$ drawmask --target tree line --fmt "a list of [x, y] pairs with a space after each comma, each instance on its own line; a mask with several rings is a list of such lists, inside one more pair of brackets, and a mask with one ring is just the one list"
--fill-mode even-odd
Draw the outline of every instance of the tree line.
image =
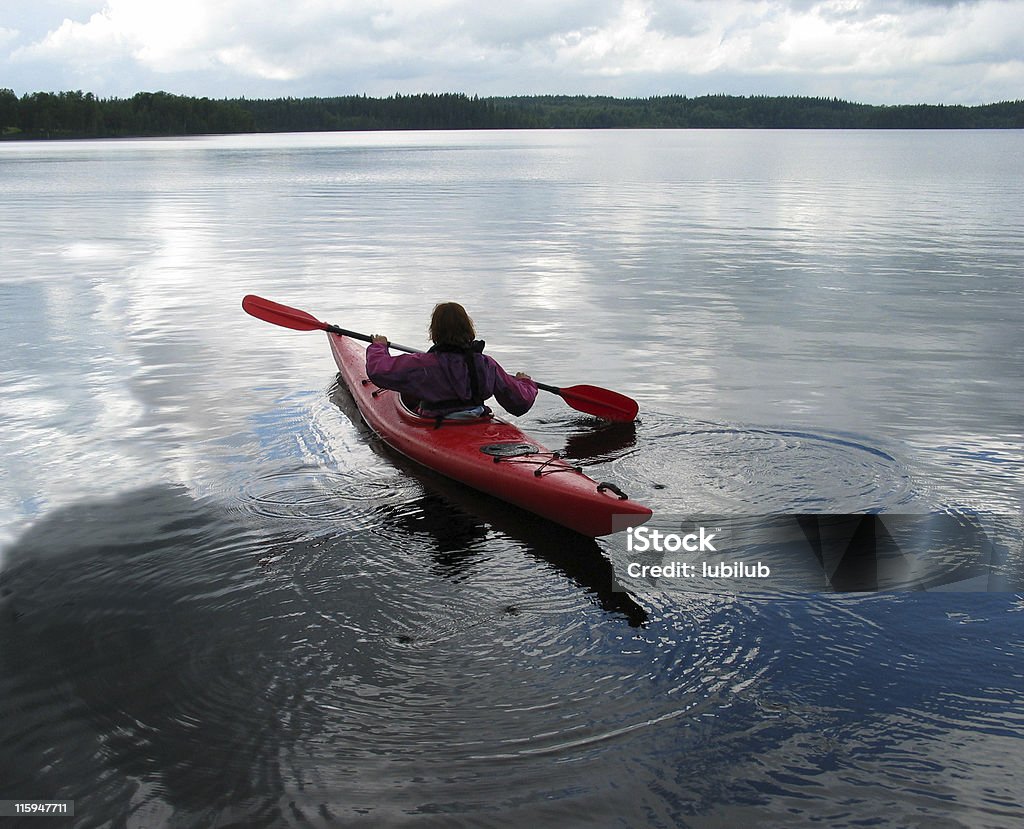
[[674, 95], [643, 98], [619, 98], [600, 96], [555, 96], [471, 97], [461, 93], [397, 95], [381, 98], [355, 96], [267, 99], [212, 99], [181, 96], [163, 92], [139, 93], [129, 98], [101, 98], [79, 91], [17, 95], [11, 89], [0, 89], [0, 137], [17, 139], [141, 137], [263, 132], [448, 129], [683, 128], [853, 129], [1024, 129], [1024, 100], [975, 106], [945, 105], [878, 106], [854, 103], [833, 98], [711, 95], [696, 97]]

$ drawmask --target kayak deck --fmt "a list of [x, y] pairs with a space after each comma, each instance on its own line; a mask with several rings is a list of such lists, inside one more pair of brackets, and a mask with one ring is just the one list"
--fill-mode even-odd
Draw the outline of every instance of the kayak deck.
[[376, 387], [365, 375], [365, 348], [350, 337], [328, 333], [333, 356], [364, 420], [387, 444], [418, 463], [483, 492], [513, 504], [590, 537], [602, 536], [646, 522], [652, 515], [650, 508], [629, 499], [612, 484], [598, 483], [555, 453], [536, 442], [514, 425], [493, 416], [463, 420], [422, 417], [405, 407], [398, 393]]

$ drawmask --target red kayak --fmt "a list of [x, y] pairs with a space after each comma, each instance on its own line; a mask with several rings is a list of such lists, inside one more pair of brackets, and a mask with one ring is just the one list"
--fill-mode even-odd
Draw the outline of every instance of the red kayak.
[[653, 515], [650, 509], [627, 498], [614, 484], [598, 483], [515, 427], [495, 416], [463, 420], [446, 419], [439, 423], [435, 418], [419, 416], [404, 405], [398, 393], [379, 388], [366, 378], [365, 347], [350, 337], [328, 332], [334, 358], [364, 420], [387, 444], [418, 463], [474, 488], [593, 538], [644, 523]]

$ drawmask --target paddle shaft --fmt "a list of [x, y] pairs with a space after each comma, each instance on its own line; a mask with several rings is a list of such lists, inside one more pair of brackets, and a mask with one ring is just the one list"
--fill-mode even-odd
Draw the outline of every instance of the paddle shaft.
[[[349, 338], [366, 342], [372, 342], [372, 336], [349, 330], [330, 324], [326, 324], [324, 330], [328, 332], [349, 337]], [[386, 345], [390, 348], [407, 353], [423, 353], [422, 350], [402, 345], [389, 341]]]
[[[345, 336], [361, 341], [372, 342], [372, 336], [353, 331], [329, 324], [325, 324], [324, 331]], [[562, 388], [540, 382], [534, 381], [535, 385], [540, 389], [550, 393], [562, 396], [563, 392]], [[420, 350], [388, 341], [387, 346], [398, 351], [409, 353], [424, 353]], [[573, 393], [573, 397], [600, 405], [604, 402], [578, 393]]]
[[[372, 336], [367, 335], [338, 327], [330, 324], [325, 324], [324, 330], [328, 332], [345, 336], [358, 340], [368, 342], [372, 342]], [[387, 344], [389, 348], [408, 353], [423, 353], [422, 350], [402, 345], [389, 341]], [[540, 389], [558, 395], [562, 395], [562, 389], [558, 387], [534, 381], [535, 385]], [[593, 398], [590, 402], [597, 404], [602, 402]], [[577, 395], [575, 396], [585, 400], [585, 395]]]
[[[638, 413], [637, 403], [624, 395], [595, 386], [581, 385], [565, 388], [556, 387], [534, 381], [539, 389], [558, 395], [575, 409], [606, 419], [618, 421], [633, 421]], [[270, 323], [296, 330], [320, 330], [366, 342], [373, 342], [372, 336], [346, 329], [321, 321], [304, 311], [252, 295], [243, 298], [242, 307], [249, 314]], [[422, 350], [389, 342], [388, 347], [407, 353], [423, 353]]]
[[[534, 381], [536, 386], [541, 390], [564, 397], [568, 390], [559, 387]], [[590, 397], [585, 394], [574, 391], [568, 391], [574, 398], [601, 405], [603, 401]]]
[[[632, 421], [637, 413], [636, 403], [614, 392], [589, 386], [580, 386], [562, 388], [533, 380], [538, 389], [561, 397], [572, 407], [585, 412], [610, 419]], [[329, 332], [372, 343], [372, 337], [335, 326], [329, 325], [324, 329]], [[396, 350], [411, 353], [423, 353], [419, 350], [388, 341], [387, 346]], [[611, 400], [613, 395], [620, 399]], [[611, 406], [617, 410], [612, 412]]]

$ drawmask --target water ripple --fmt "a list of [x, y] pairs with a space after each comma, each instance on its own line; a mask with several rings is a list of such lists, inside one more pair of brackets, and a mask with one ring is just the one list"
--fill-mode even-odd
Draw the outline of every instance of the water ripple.
[[891, 454], [854, 436], [785, 429], [750, 427], [694, 421], [681, 428], [677, 420], [655, 414], [646, 416], [639, 433], [646, 451], [629, 452], [609, 465], [620, 476], [647, 486], [656, 505], [665, 510], [726, 514], [730, 512], [781, 513], [844, 513], [890, 511], [913, 500], [917, 494], [909, 470]]
[[316, 468], [300, 468], [291, 470], [279, 470], [255, 477], [245, 483], [242, 494], [243, 501], [253, 513], [266, 517], [313, 521], [345, 519], [352, 530], [372, 529], [377, 523], [368, 505], [377, 504], [396, 497], [391, 482], [379, 480], [370, 473], [339, 472]]

